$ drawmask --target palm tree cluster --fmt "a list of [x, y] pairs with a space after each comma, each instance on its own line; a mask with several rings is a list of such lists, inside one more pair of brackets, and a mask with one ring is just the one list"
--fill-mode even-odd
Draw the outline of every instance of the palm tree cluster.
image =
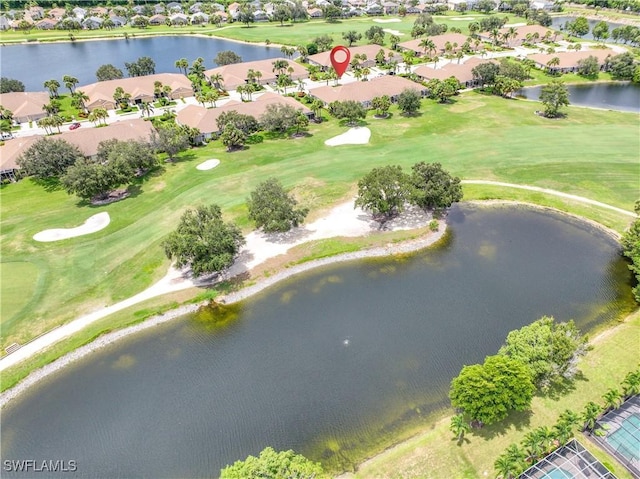
[[[640, 370], [628, 372], [621, 384], [622, 392], [616, 388], [609, 389], [602, 397], [604, 403], [600, 405], [592, 401], [585, 405], [581, 414], [576, 413], [568, 409], [561, 413], [554, 427], [541, 426], [528, 432], [519, 444], [512, 444], [498, 457], [494, 463], [497, 479], [511, 479], [517, 477], [530, 466], [573, 438], [575, 431], [579, 429], [588, 434], [596, 433], [597, 421], [604, 414], [619, 407], [625, 400], [640, 393]], [[465, 432], [469, 431], [469, 424], [459, 415], [452, 418], [451, 429], [461, 442]]]

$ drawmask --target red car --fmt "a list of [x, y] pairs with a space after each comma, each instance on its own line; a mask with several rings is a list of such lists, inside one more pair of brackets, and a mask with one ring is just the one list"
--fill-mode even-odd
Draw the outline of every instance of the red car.
[[75, 122], [70, 125], [69, 130], [74, 130], [80, 127], [82, 125], [78, 122]]

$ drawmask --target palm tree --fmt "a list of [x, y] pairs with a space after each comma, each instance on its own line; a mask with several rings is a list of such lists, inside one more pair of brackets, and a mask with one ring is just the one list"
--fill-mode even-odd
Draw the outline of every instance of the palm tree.
[[623, 388], [623, 392], [625, 399], [635, 395], [640, 394], [640, 371], [633, 372], [629, 372], [625, 377], [622, 383]]
[[549, 427], [545, 426], [540, 426], [542, 427], [537, 428], [538, 433], [543, 447], [545, 452], [550, 453], [553, 449], [553, 443], [555, 439], [555, 435]]
[[437, 66], [438, 60], [439, 62], [439, 57], [437, 55], [432, 58], [432, 59], [434, 63], [434, 68], [438, 67]]
[[223, 90], [223, 78], [222, 74], [218, 73], [216, 73], [211, 75], [209, 79], [212, 84], [219, 90]]
[[422, 47], [425, 54], [428, 52], [430, 57], [432, 55], [430, 54], [436, 50], [436, 46], [434, 42], [429, 38], [424, 38], [419, 42], [419, 46]]
[[276, 72], [281, 75], [283, 75], [289, 66], [289, 64], [286, 60], [278, 59], [273, 62], [272, 63], [273, 69], [271, 70], [275, 73]]
[[280, 50], [282, 50], [281, 51], [285, 57], [290, 58], [292, 57], [296, 50], [294, 47], [289, 47], [285, 45], [283, 45]]
[[75, 87], [79, 82], [77, 78], [68, 75], [64, 75], [66, 76], [63, 76], [63, 82], [65, 83], [65, 87], [69, 89], [71, 95], [74, 93]]
[[44, 129], [47, 135], [53, 133], [50, 130], [51, 125], [51, 121], [50, 117], [46, 117], [41, 119], [36, 122], [37, 126]]
[[494, 48], [496, 47], [498, 43], [498, 39], [500, 38], [500, 33], [498, 29], [497, 28], [493, 28], [489, 35], [491, 39], [492, 37], [494, 41], [493, 44], [494, 44]]
[[304, 45], [297, 45], [296, 49], [300, 55], [300, 60], [305, 63], [307, 62], [308, 56], [309, 55], [307, 47]]
[[495, 478], [506, 479], [512, 479], [516, 477], [519, 473], [519, 469], [510, 456], [505, 452], [497, 458], [494, 464], [494, 468], [497, 474]]
[[532, 462], [536, 462], [545, 450], [545, 446], [539, 429], [535, 429], [528, 432], [524, 437], [521, 443], [527, 452], [528, 456], [527, 458]]
[[322, 121], [322, 117], [321, 112], [324, 107], [324, 103], [320, 100], [318, 99], [314, 99], [310, 106], [311, 111], [314, 113], [314, 117], [319, 121]]
[[548, 61], [550, 62], [547, 62], [547, 67], [549, 72], [552, 73], [553, 71], [553, 67], [558, 66], [560, 63], [560, 58], [558, 57], [553, 57], [553, 58]]
[[584, 423], [583, 429], [591, 433], [595, 429], [597, 421], [601, 412], [601, 407], [593, 401], [591, 401], [585, 405], [581, 418]]
[[174, 65], [179, 71], [184, 72], [185, 76], [187, 74], [187, 70], [189, 66], [188, 60], [186, 58], [182, 58], [178, 60], [177, 59]]
[[450, 431], [454, 433], [457, 438], [458, 444], [461, 444], [464, 438], [465, 433], [469, 432], [471, 429], [469, 422], [465, 419], [463, 414], [457, 414], [451, 418]]
[[58, 133], [60, 133], [60, 127], [64, 124], [64, 120], [61, 116], [56, 114], [50, 117], [49, 116], [50, 124], [52, 127], [56, 127], [58, 129]]
[[88, 116], [88, 120], [94, 123], [94, 127], [95, 125], [96, 127], [99, 120], [94, 110]]
[[151, 114], [154, 110], [154, 108], [152, 104], [151, 103], [146, 101], [142, 101], [139, 106], [140, 109], [143, 117], [145, 112], [150, 119]]
[[55, 98], [58, 97], [58, 90], [60, 86], [60, 84], [57, 80], [53, 79], [44, 82], [44, 87], [48, 89], [51, 98]]
[[201, 58], [199, 58], [194, 61], [192, 65], [189, 69], [189, 74], [195, 77], [201, 82], [205, 77], [204, 73], [205, 69], [203, 62], [205, 61]]
[[72, 103], [76, 108], [84, 110], [86, 109], [85, 102], [89, 100], [90, 98], [83, 91], [77, 90], [72, 94], [73, 99]]
[[212, 107], [216, 107], [216, 102], [219, 98], [219, 94], [217, 90], [210, 90], [204, 94], [204, 101], [210, 102]]
[[605, 402], [605, 410], [607, 411], [615, 409], [619, 406], [620, 402], [621, 396], [620, 392], [616, 389], [609, 389], [602, 397]]
[[363, 67], [361, 71], [363, 79], [363, 80], [367, 80], [368, 79], [368, 75], [372, 72], [371, 71], [368, 67]]
[[[518, 33], [516, 27], [510, 27], [509, 26], [508, 35], [510, 39], [515, 39], [518, 35]], [[509, 47], [509, 44], [508, 45]]]
[[462, 51], [458, 51], [456, 55], [456, 57], [458, 61], [457, 63], [459, 64], [461, 59], [464, 57], [464, 53]]
[[105, 125], [107, 124], [106, 119], [107, 119], [109, 115], [106, 109], [104, 108], [95, 108], [92, 112], [97, 119], [102, 123]]

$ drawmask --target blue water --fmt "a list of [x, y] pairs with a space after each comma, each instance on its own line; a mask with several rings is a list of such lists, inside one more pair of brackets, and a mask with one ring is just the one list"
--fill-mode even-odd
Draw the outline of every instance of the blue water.
[[207, 69], [215, 67], [213, 60], [219, 51], [228, 50], [235, 51], [245, 61], [251, 61], [278, 57], [282, 55], [279, 48], [244, 44], [221, 39], [190, 36], [166, 36], [158, 37], [115, 40], [85, 41], [38, 44], [4, 45], [0, 49], [0, 70], [3, 77], [15, 78], [23, 82], [27, 91], [44, 91], [43, 83], [51, 78], [60, 81], [64, 75], [71, 75], [79, 79], [80, 85], [96, 82], [95, 73], [99, 66], [110, 63], [121, 69], [126, 76], [125, 62], [132, 62], [143, 56], [150, 56], [156, 63], [156, 73], [178, 73], [174, 62], [181, 58], [187, 58], [190, 63], [197, 57], [203, 57]]
[[616, 451], [629, 460], [638, 460], [640, 457], [640, 415], [634, 414], [623, 420], [622, 424], [618, 430], [607, 436], [606, 440]]
[[574, 477], [570, 472], [565, 470], [561, 468], [557, 468], [545, 474], [541, 479], [571, 479]]

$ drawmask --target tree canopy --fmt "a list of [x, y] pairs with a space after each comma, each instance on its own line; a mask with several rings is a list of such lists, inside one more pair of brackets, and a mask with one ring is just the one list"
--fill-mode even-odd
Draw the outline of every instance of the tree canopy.
[[544, 113], [546, 117], [554, 118], [560, 115], [560, 108], [569, 105], [569, 100], [568, 89], [564, 82], [558, 80], [554, 80], [541, 88], [540, 100], [543, 104], [545, 108]]
[[23, 83], [17, 79], [13, 79], [5, 77], [0, 77], [0, 93], [19, 92], [25, 92], [25, 87]]
[[152, 57], [144, 56], [139, 58], [135, 61], [130, 63], [125, 61], [125, 67], [130, 77], [143, 76], [155, 74], [155, 63]]
[[111, 64], [104, 64], [99, 67], [96, 71], [96, 77], [98, 81], [105, 81], [110, 80], [119, 79], [123, 78], [123, 74], [122, 70], [118, 68]]
[[233, 51], [229, 50], [220, 51], [213, 60], [218, 66], [222, 66], [231, 64], [240, 63], [242, 62], [242, 58], [238, 54]]
[[219, 205], [212, 204], [208, 206], [200, 206], [195, 209], [188, 209], [182, 216], [176, 230], [170, 233], [166, 240], [162, 243], [165, 253], [169, 259], [175, 259], [178, 267], [190, 266], [195, 276], [221, 272], [232, 265], [241, 247], [245, 242], [240, 230], [234, 223], [224, 223]]
[[[636, 218], [623, 235], [621, 242], [622, 243], [623, 253], [631, 262], [629, 266], [630, 270], [634, 273], [637, 283], [633, 290], [634, 295], [636, 302], [640, 303], [640, 219]], [[637, 215], [640, 215], [640, 200], [637, 200], [635, 206], [635, 211]]]
[[257, 228], [261, 228], [266, 232], [280, 232], [289, 231], [292, 227], [296, 227], [301, 224], [308, 213], [308, 208], [296, 208], [297, 202], [291, 195], [287, 194], [280, 182], [275, 178], [270, 178], [259, 184], [251, 194], [247, 201], [247, 205], [249, 213], [249, 218], [255, 222]]
[[402, 112], [406, 115], [413, 115], [420, 109], [421, 105], [421, 95], [417, 90], [413, 89], [407, 88], [400, 93], [397, 100], [398, 106]]
[[420, 162], [412, 165], [412, 173], [409, 180], [411, 187], [411, 202], [424, 209], [431, 209], [435, 208], [440, 209], [450, 207], [452, 203], [461, 201], [463, 193], [460, 182], [460, 178], [451, 176], [447, 171], [443, 169], [441, 163], [435, 163], [429, 164], [424, 162]]
[[564, 379], [571, 379], [577, 372], [577, 360], [588, 351], [588, 342], [586, 337], [581, 335], [573, 321], [556, 323], [553, 317], [545, 316], [531, 324], [510, 332], [506, 339], [506, 344], [500, 348], [499, 353], [520, 361], [526, 365], [530, 372], [532, 381], [539, 387], [546, 388], [554, 382]]
[[156, 150], [166, 152], [169, 160], [173, 161], [178, 153], [189, 148], [190, 144], [188, 132], [183, 128], [181, 128], [175, 124], [170, 123], [160, 125], [151, 135], [151, 143]]
[[232, 465], [225, 467], [221, 472], [220, 479], [289, 479], [293, 478], [300, 479], [323, 479], [327, 477], [324, 473], [321, 464], [313, 462], [291, 450], [278, 452], [268, 446], [260, 453], [259, 457], [249, 456], [243, 461], [237, 461]]
[[491, 424], [503, 419], [512, 411], [523, 411], [529, 408], [535, 389], [527, 366], [520, 361], [501, 355], [487, 356], [483, 364], [477, 364], [463, 367], [459, 375], [452, 380], [449, 396], [454, 407], [461, 410], [474, 421], [483, 424]]
[[348, 124], [352, 125], [356, 124], [359, 119], [364, 119], [366, 116], [366, 110], [361, 103], [353, 100], [348, 100], [344, 101], [335, 101], [329, 104], [329, 112], [335, 117], [341, 119], [346, 119]]
[[403, 210], [404, 204], [408, 197], [408, 184], [407, 177], [400, 166], [394, 165], [389, 165], [379, 168], [375, 168], [361, 179], [358, 183], [358, 195], [355, 202], [355, 206], [371, 211], [375, 218], [383, 222]]
[[283, 133], [296, 125], [297, 120], [300, 110], [290, 105], [281, 103], [269, 104], [264, 112], [260, 117], [260, 123], [265, 130], [279, 132]]
[[17, 160], [17, 164], [23, 169], [25, 173], [38, 179], [43, 179], [62, 176], [67, 169], [79, 160], [84, 158], [83, 153], [75, 146], [62, 139], [50, 139], [45, 137], [40, 139], [28, 148]]

